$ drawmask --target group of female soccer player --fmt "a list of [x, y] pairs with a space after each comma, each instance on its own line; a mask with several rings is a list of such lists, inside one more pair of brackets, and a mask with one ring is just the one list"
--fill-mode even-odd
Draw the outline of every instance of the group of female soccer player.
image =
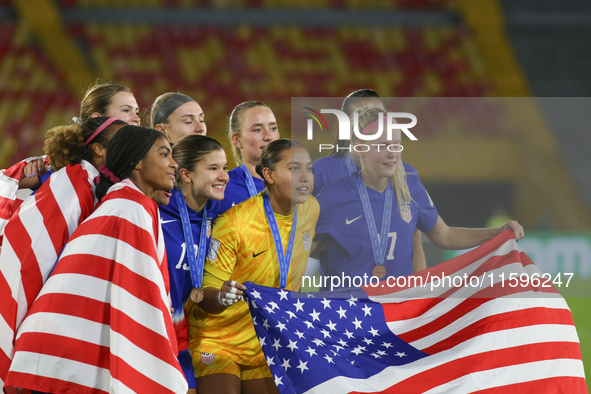
[[[190, 97], [179, 93], [166, 93], [155, 99], [150, 112], [150, 128], [140, 127], [138, 103], [128, 88], [111, 82], [90, 88], [82, 102], [76, 125], [56, 127], [48, 132], [45, 144], [47, 159], [31, 160], [23, 169], [21, 186], [37, 189], [14, 213], [6, 226], [0, 252], [0, 312], [11, 335], [1, 341], [0, 379], [5, 386], [55, 393], [73, 387], [106, 391], [159, 391], [144, 382], [155, 382], [171, 392], [229, 393], [278, 392], [254, 331], [247, 304], [242, 301], [245, 281], [298, 291], [311, 251], [319, 258], [322, 275], [373, 275], [378, 277], [408, 275], [426, 268], [421, 242], [421, 230], [440, 248], [462, 248], [476, 246], [511, 227], [519, 240], [524, 230], [514, 220], [496, 229], [460, 229], [445, 225], [413, 168], [400, 160], [400, 151], [390, 150], [340, 155], [336, 153], [313, 164], [307, 150], [297, 142], [281, 138], [274, 114], [267, 105], [254, 101], [238, 104], [230, 115], [228, 133], [237, 167], [228, 172], [226, 153], [218, 141], [208, 137], [202, 107]], [[362, 133], [373, 133], [383, 119], [385, 109], [376, 92], [362, 89], [346, 98], [342, 109], [350, 115], [357, 110]], [[68, 325], [67, 314], [110, 328], [110, 335], [83, 324]], [[69, 365], [71, 359], [111, 371], [106, 376]], [[402, 143], [399, 129], [393, 141], [377, 141], [386, 145]], [[143, 330], [160, 334], [143, 338]]]

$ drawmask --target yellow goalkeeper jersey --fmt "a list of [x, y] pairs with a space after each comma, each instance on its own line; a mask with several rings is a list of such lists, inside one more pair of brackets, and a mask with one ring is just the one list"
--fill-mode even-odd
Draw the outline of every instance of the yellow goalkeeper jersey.
[[[211, 287], [219, 289], [225, 280], [234, 280], [241, 283], [249, 281], [261, 285], [278, 288], [280, 283], [280, 271], [277, 254], [271, 231], [264, 211], [262, 193], [255, 196], [233, 207], [218, 218], [214, 223], [210, 247], [205, 264], [202, 288]], [[212, 353], [230, 358], [236, 363], [246, 365], [261, 365], [266, 363], [255, 332], [247, 302], [242, 301], [228, 307], [218, 315], [208, 314], [196, 306], [190, 316], [189, 323], [190, 327], [189, 344], [192, 353], [197, 352]], [[307, 201], [297, 206], [297, 224], [287, 285], [288, 290], [299, 290], [309, 255], [319, 213], [319, 205], [314, 197], [308, 196]], [[291, 229], [292, 216], [275, 215], [285, 252]]]

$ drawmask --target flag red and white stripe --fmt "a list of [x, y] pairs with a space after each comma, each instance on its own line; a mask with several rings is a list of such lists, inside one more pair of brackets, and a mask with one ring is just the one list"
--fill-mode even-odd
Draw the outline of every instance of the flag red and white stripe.
[[176, 357], [176, 340], [170, 312], [170, 301], [167, 289], [167, 267], [157, 205], [130, 182], [123, 181], [113, 187], [96, 210], [75, 232], [64, 249], [59, 261], [18, 331], [14, 357], [6, 382], [7, 386], [13, 386], [50, 393], [65, 392], [120, 393], [145, 392], [172, 393], [187, 393], [187, 384]]
[[27, 163], [26, 159], [8, 168], [0, 170], [0, 247], [2, 244], [2, 239], [5, 227], [14, 212], [19, 207], [14, 205], [19, 205], [16, 198], [19, 182], [22, 176], [24, 168]]
[[65, 244], [79, 224], [91, 214], [95, 205], [93, 178], [98, 175], [98, 171], [89, 162], [83, 161], [80, 165], [70, 165], [53, 174], [38, 190], [36, 194], [27, 198], [13, 216], [5, 228], [5, 235], [0, 253], [0, 388], [6, 376], [13, 355], [15, 333], [26, 314], [51, 272]]
[[24, 200], [17, 196], [19, 186], [19, 182], [22, 178], [25, 166], [31, 161], [39, 159], [44, 159], [46, 165], [49, 164], [47, 156], [42, 156], [38, 157], [30, 157], [8, 168], [0, 170], [0, 246], [1, 248], [4, 229], [8, 221]]
[[[579, 341], [570, 310], [564, 300], [546, 279], [532, 283], [531, 278], [540, 277], [542, 273], [519, 247], [511, 230], [509, 230], [479, 248], [425, 271], [420, 274], [427, 286], [421, 287], [408, 285], [403, 289], [365, 287], [370, 299], [381, 303], [389, 329], [401, 339], [430, 356], [402, 366], [390, 367], [364, 381], [340, 377], [315, 387], [311, 393], [325, 393], [339, 387], [345, 388], [344, 392], [470, 393], [475, 392], [491, 394], [513, 392], [550, 393], [587, 393]], [[436, 281], [443, 276], [449, 277], [449, 284]], [[524, 281], [509, 281], [511, 275]], [[431, 283], [440, 285], [431, 289]]]

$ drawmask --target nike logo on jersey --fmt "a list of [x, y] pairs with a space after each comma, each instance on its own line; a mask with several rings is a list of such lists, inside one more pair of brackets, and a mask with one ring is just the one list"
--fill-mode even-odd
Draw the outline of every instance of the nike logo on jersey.
[[161, 217], [161, 224], [164, 224], [176, 221], [178, 219], [167, 220], [163, 220]]
[[346, 224], [348, 225], [352, 223], [362, 217], [364, 215], [361, 215], [357, 217], [350, 220], [348, 219], [346, 219]]
[[263, 253], [267, 251], [268, 250], [265, 250], [259, 253], [254, 253], [254, 251], [252, 257], [255, 258], [262, 254]]

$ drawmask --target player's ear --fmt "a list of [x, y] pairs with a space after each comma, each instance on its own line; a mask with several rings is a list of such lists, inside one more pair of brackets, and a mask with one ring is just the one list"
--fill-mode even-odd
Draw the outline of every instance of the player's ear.
[[242, 145], [239, 137], [237, 133], [232, 133], [231, 140], [234, 145], [239, 149], [242, 149]]
[[167, 138], [169, 137], [167, 132], [163, 125], [162, 124], [158, 124], [153, 128], [163, 133], [167, 136]]
[[182, 168], [178, 170], [182, 181], [190, 184], [192, 183], [192, 181], [189, 175], [189, 171], [185, 168]]
[[107, 149], [104, 146], [97, 142], [96, 142], [91, 145], [91, 149], [93, 153], [93, 155], [99, 157], [99, 158], [103, 158], [106, 157], [106, 153]]
[[274, 181], [272, 175], [273, 175], [273, 171], [270, 168], [266, 167], [262, 169], [264, 180], [270, 185], [274, 184]]

